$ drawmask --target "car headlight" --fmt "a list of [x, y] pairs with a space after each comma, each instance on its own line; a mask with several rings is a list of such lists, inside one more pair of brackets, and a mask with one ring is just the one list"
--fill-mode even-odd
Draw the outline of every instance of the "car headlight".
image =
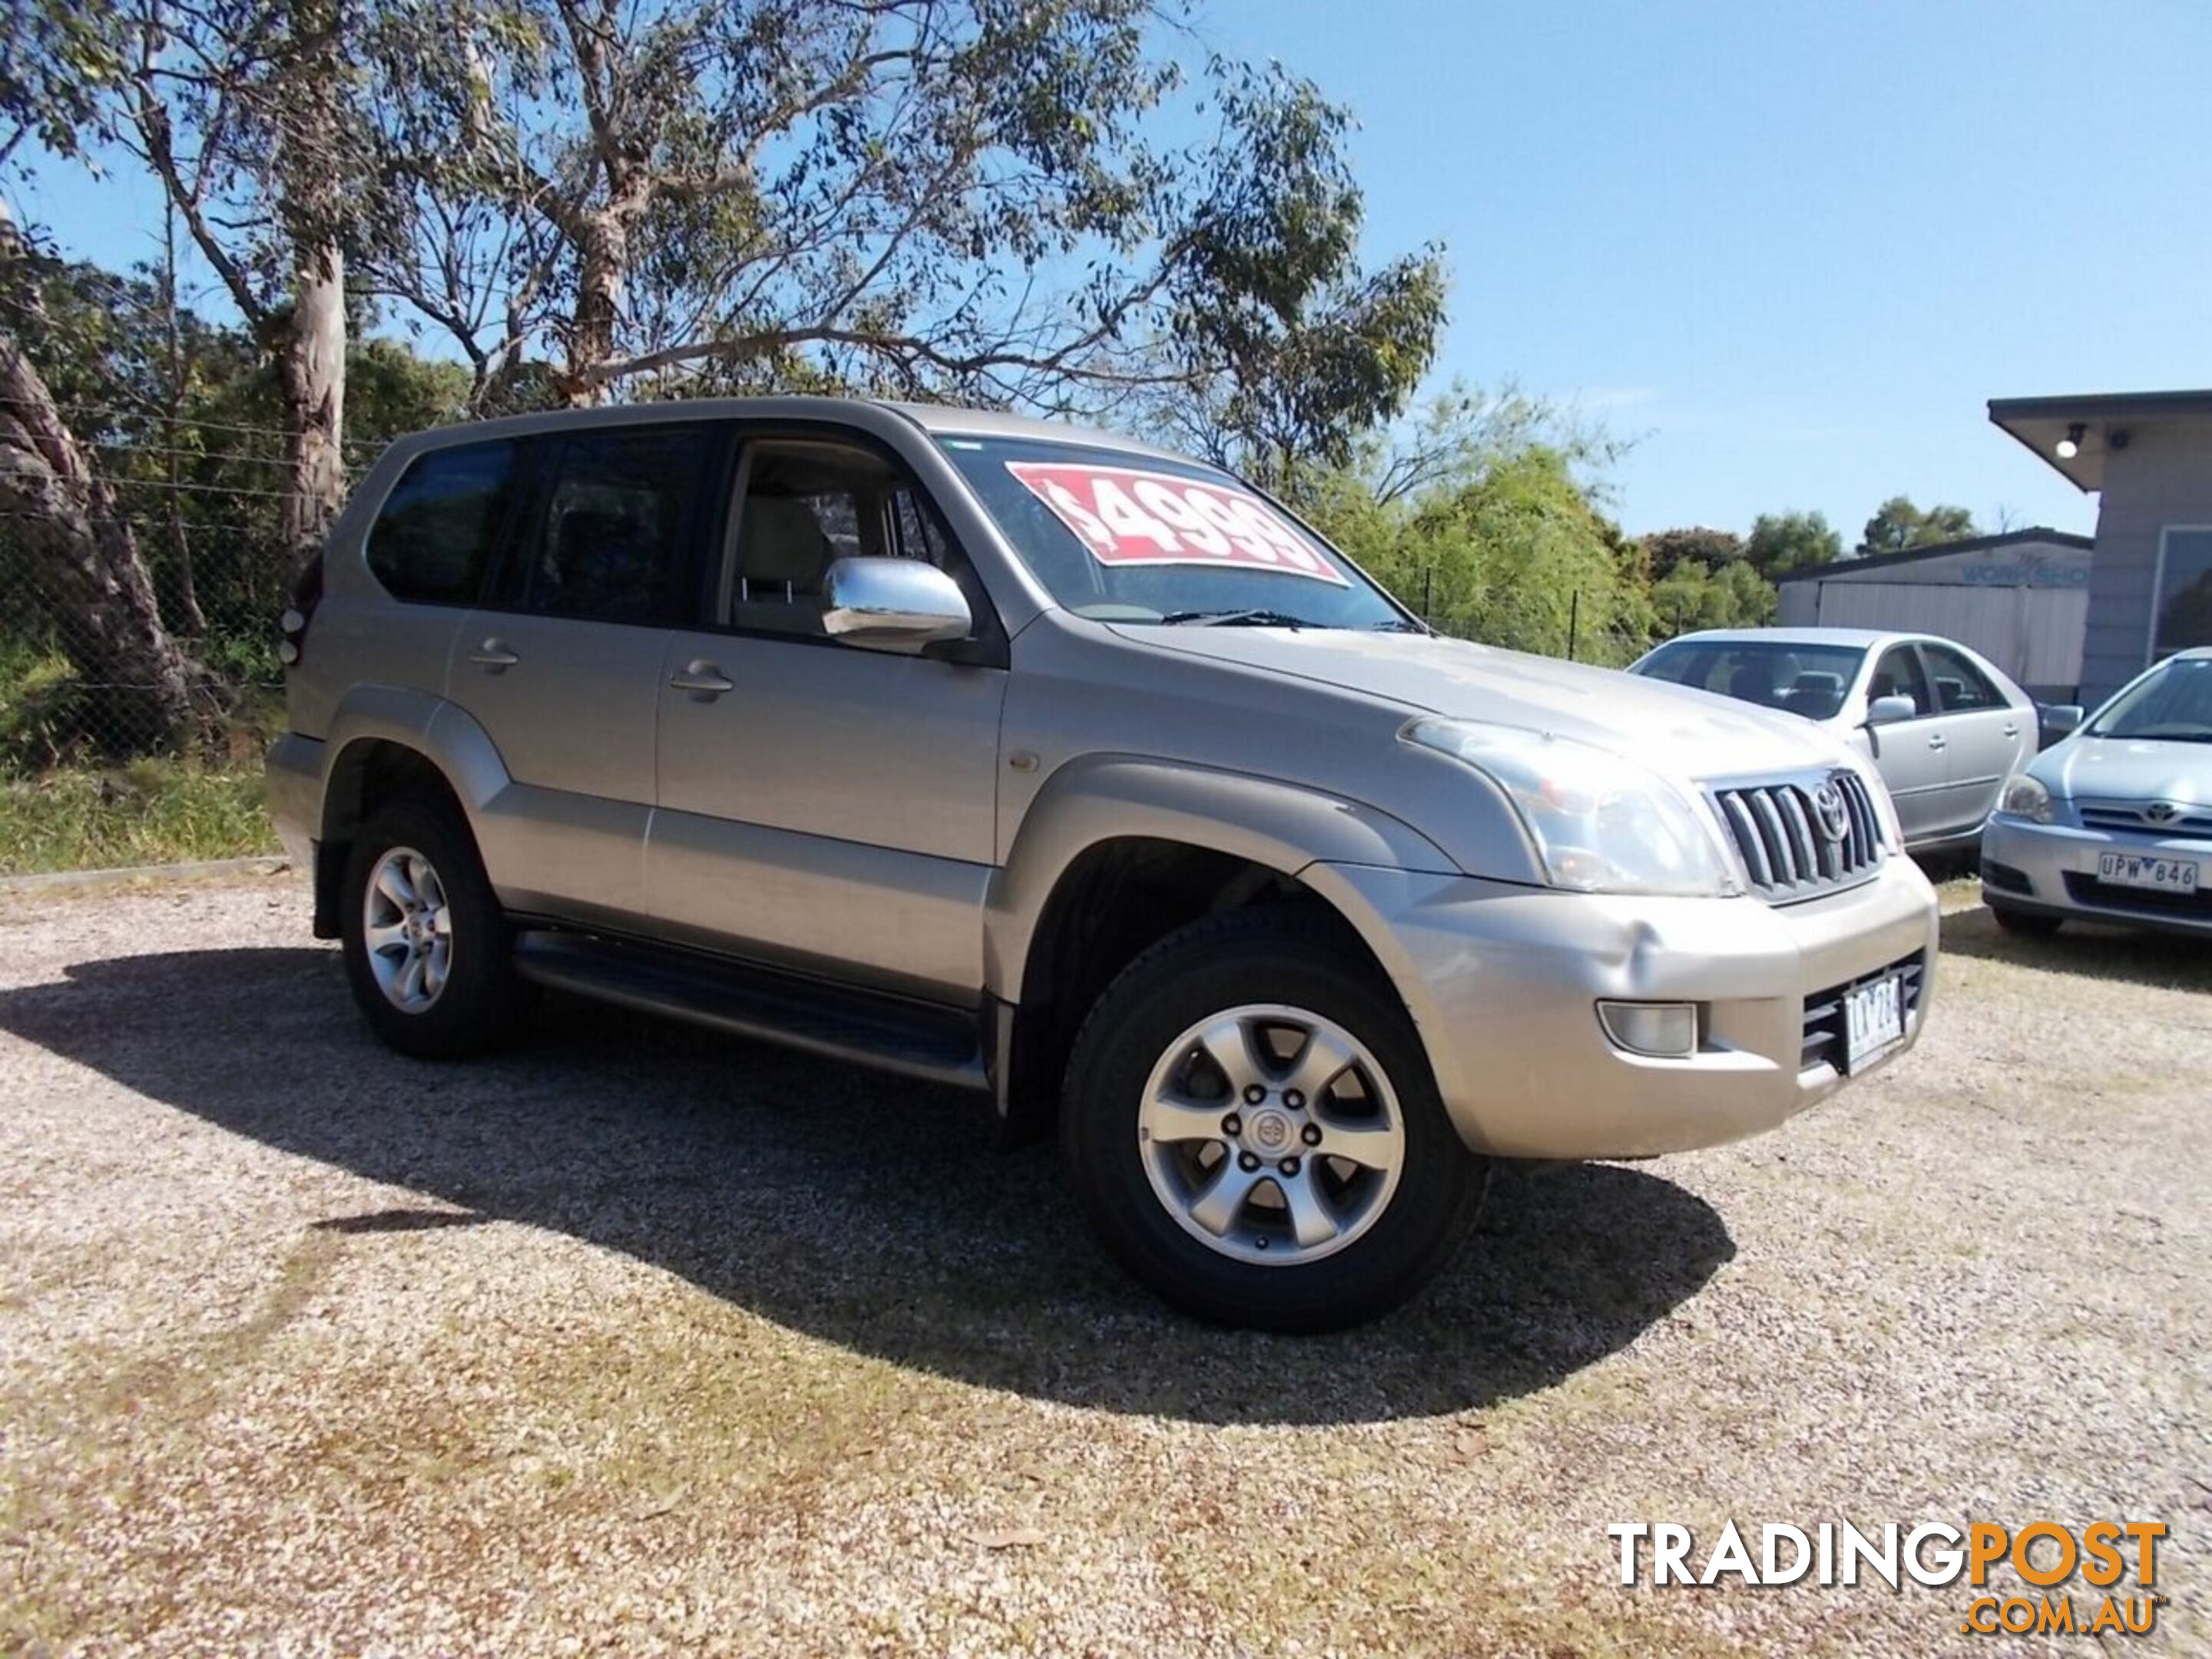
[[2053, 817], [2051, 798], [2047, 787], [2033, 776], [2023, 773], [2014, 777], [2007, 785], [2001, 799], [1999, 810], [2008, 815], [2021, 817], [2039, 823], [2049, 823]]
[[1714, 896], [1738, 890], [1735, 875], [1707, 825], [1684, 794], [1660, 775], [1604, 749], [1525, 729], [1425, 717], [1410, 722], [1400, 733], [1403, 740], [1448, 756], [1490, 779], [1513, 806], [1541, 860], [1551, 885], [1579, 891]]

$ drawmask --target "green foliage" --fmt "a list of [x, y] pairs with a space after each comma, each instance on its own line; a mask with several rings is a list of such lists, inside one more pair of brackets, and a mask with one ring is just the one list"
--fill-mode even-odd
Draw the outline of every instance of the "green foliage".
[[1455, 390], [1397, 445], [1368, 444], [1353, 466], [1307, 479], [1299, 502], [1316, 524], [1409, 605], [1445, 631], [1516, 648], [1603, 661], [1624, 661], [1643, 647], [1650, 619], [1636, 550], [1598, 508], [1596, 491], [1581, 472], [1613, 453], [1610, 441], [1573, 426], [1541, 404], [1511, 393], [1495, 400]]
[[1700, 629], [1735, 628], [1767, 625], [1775, 619], [1778, 599], [1774, 586], [1747, 561], [1739, 559], [1711, 568], [1695, 561], [1685, 561], [1651, 586], [1650, 604], [1660, 639]]
[[0, 779], [0, 875], [194, 860], [274, 853], [277, 843], [262, 804], [262, 777], [258, 764], [218, 769], [185, 761], [143, 759], [114, 770], [61, 770], [34, 779]]
[[1939, 505], [1923, 511], [1904, 495], [1888, 499], [1867, 522], [1863, 531], [1862, 551], [1873, 556], [1973, 538], [1980, 532], [1968, 508], [1952, 505]]
[[1214, 67], [1228, 82], [1221, 94], [1223, 169], [1176, 240], [1168, 270], [1173, 307], [1163, 349], [1176, 378], [1158, 403], [1158, 421], [1187, 446], [1276, 491], [1295, 493], [1302, 472], [1349, 465], [1358, 438], [1400, 415], [1431, 364], [1443, 319], [1446, 282], [1440, 252], [1432, 247], [1367, 274], [1357, 265], [1357, 241], [1364, 202], [1340, 153], [1348, 113], [1276, 66], [1264, 71]]
[[1747, 557], [1747, 548], [1742, 538], [1731, 532], [1701, 526], [1654, 532], [1644, 538], [1644, 556], [1652, 576], [1664, 579], [1686, 564], [1696, 565], [1710, 574]]
[[116, 13], [112, 0], [9, 0], [5, 27], [0, 28], [0, 156], [17, 151], [24, 138], [34, 138], [47, 152], [65, 157], [78, 153], [84, 131], [93, 124], [101, 88], [119, 81], [121, 65], [117, 49]]
[[1782, 572], [1828, 564], [1843, 556], [1842, 538], [1820, 512], [1788, 512], [1759, 514], [1745, 544], [1746, 556], [1754, 568], [1770, 578]]
[[0, 875], [230, 857], [275, 851], [275, 835], [263, 808], [260, 754], [270, 728], [282, 720], [267, 696], [242, 698], [233, 716], [230, 743], [219, 750], [188, 757], [141, 758], [117, 767], [92, 762], [103, 747], [94, 723], [94, 706], [79, 686], [69, 659], [60, 653], [0, 631]]

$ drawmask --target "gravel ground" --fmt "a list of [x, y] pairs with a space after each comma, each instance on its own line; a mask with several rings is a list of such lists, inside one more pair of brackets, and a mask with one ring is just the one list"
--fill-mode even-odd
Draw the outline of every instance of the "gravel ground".
[[2106, 1649], [2212, 1651], [2208, 1388], [2212, 954], [2174, 945], [2086, 938], [2015, 945], [1973, 908], [1951, 917], [1937, 1020], [1918, 1051], [1777, 1135], [1697, 1157], [1510, 1174], [1469, 1255], [1420, 1304], [1368, 1331], [1304, 1341], [1205, 1330], [1167, 1316], [1114, 1274], [1062, 1203], [1044, 1150], [998, 1154], [971, 1099], [566, 1004], [513, 1056], [459, 1070], [410, 1063], [373, 1047], [352, 1018], [333, 952], [308, 941], [304, 895], [287, 879], [0, 902], [0, 1651], [315, 1654], [744, 1652], [1480, 1653], [2002, 1652], [2010, 1640], [1960, 1634], [1966, 1590], [1622, 1589], [1607, 1522], [1836, 1521], [2163, 1519], [2157, 1632]]

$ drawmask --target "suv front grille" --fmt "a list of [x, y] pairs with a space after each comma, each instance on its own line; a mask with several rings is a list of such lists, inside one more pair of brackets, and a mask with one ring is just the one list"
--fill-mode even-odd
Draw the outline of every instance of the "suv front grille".
[[1865, 784], [1855, 771], [1840, 769], [1822, 775], [1711, 787], [1710, 794], [1754, 890], [1773, 903], [1809, 898], [1870, 877], [1882, 860], [1881, 836], [1875, 808]]

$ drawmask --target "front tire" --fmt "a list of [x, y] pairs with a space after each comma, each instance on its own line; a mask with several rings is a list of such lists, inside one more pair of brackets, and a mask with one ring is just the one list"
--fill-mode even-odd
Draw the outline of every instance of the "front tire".
[[383, 1042], [403, 1053], [423, 1058], [455, 1058], [490, 1049], [510, 1037], [522, 1004], [521, 986], [512, 968], [510, 931], [465, 826], [451, 807], [434, 799], [410, 798], [392, 802], [376, 813], [353, 842], [342, 890], [342, 952], [355, 1000], [366, 1022]]
[[1212, 1322], [1294, 1333], [1334, 1329], [1375, 1317], [1412, 1294], [1448, 1262], [1476, 1218], [1487, 1166], [1467, 1151], [1448, 1118], [1413, 1025], [1386, 981], [1352, 960], [1335, 931], [1295, 913], [1249, 911], [1206, 919], [1176, 932], [1138, 958], [1113, 981], [1087, 1018], [1071, 1055], [1061, 1123], [1063, 1161], [1078, 1203], [1111, 1251], [1133, 1274], [1175, 1306]]

